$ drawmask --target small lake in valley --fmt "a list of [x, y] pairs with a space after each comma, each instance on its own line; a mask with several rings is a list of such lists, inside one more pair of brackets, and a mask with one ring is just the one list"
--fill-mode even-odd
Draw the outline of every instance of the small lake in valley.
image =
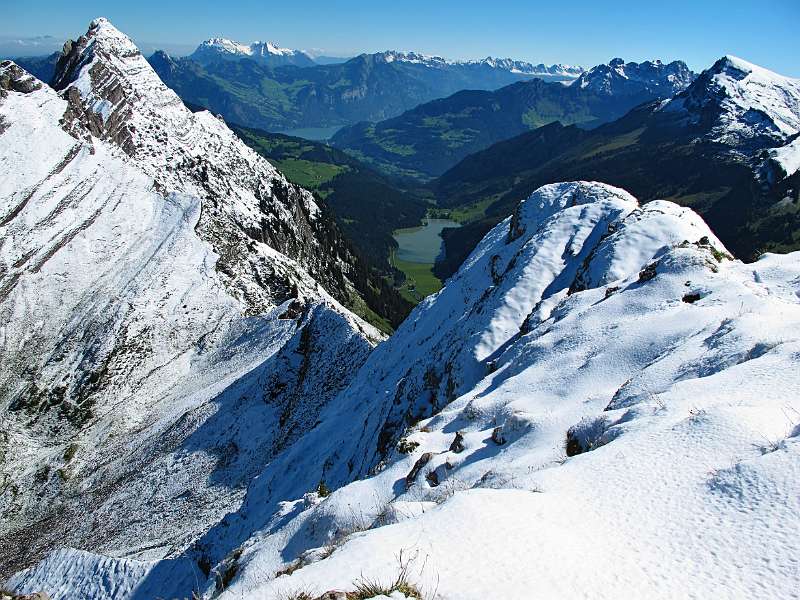
[[423, 220], [423, 226], [396, 230], [393, 235], [399, 246], [396, 252], [396, 258], [401, 261], [424, 264], [431, 264], [435, 262], [442, 249], [442, 239], [440, 234], [443, 229], [449, 227], [454, 228], [461, 227], [458, 222], [448, 219], [441, 219], [429, 218]]

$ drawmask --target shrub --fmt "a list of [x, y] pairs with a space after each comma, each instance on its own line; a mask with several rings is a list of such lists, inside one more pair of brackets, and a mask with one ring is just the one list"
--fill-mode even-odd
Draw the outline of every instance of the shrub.
[[398, 442], [397, 449], [401, 454], [410, 454], [419, 446], [419, 442], [414, 441], [403, 438]]
[[326, 485], [324, 480], [321, 480], [318, 485], [316, 491], [319, 497], [323, 498], [327, 497], [331, 494], [331, 490]]
[[397, 576], [392, 582], [387, 585], [382, 584], [376, 580], [367, 579], [362, 576], [358, 581], [354, 582], [354, 591], [347, 593], [348, 600], [364, 600], [376, 597], [381, 595], [388, 596], [394, 592], [399, 592], [403, 594], [407, 597], [422, 600], [422, 594], [416, 586], [411, 583], [408, 575], [411, 564], [416, 557], [405, 558], [402, 549], [398, 556], [399, 568]]

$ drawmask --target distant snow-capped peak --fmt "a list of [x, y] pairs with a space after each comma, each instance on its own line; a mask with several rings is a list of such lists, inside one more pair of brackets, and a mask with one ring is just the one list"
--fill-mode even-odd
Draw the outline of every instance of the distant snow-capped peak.
[[301, 53], [300, 51], [280, 47], [275, 43], [267, 41], [256, 41], [250, 44], [244, 44], [226, 38], [214, 37], [201, 43], [200, 48], [207, 48], [235, 55], [250, 56], [269, 55], [284, 56], [290, 56]]
[[507, 58], [496, 58], [490, 56], [478, 61], [467, 61], [467, 64], [483, 64], [495, 68], [507, 70], [517, 73], [526, 74], [541, 74], [558, 75], [568, 77], [578, 77], [586, 70], [580, 66], [567, 65], [559, 63], [551, 65], [545, 65], [544, 63], [534, 64], [529, 62]]
[[670, 97], [688, 87], [696, 76], [683, 61], [674, 61], [666, 64], [659, 60], [627, 63], [622, 58], [614, 58], [606, 64], [598, 65], [581, 74], [576, 84], [582, 88], [606, 94], [623, 94], [636, 93], [644, 89], [649, 90], [663, 97]]
[[560, 64], [546, 65], [542, 63], [536, 64], [510, 58], [496, 58], [491, 56], [477, 60], [452, 60], [436, 55], [431, 55], [415, 52], [388, 50], [376, 55], [387, 63], [398, 62], [416, 64], [440, 68], [448, 66], [485, 66], [491, 68], [520, 74], [539, 75], [547, 75], [567, 77], [577, 77], [584, 72], [584, 67]]
[[774, 125], [775, 133], [781, 136], [790, 136], [800, 132], [800, 80], [786, 77], [731, 55], [727, 55], [718, 60], [712, 67], [702, 73], [684, 96], [676, 99], [673, 103], [691, 110], [701, 109], [713, 105], [719, 108], [724, 119], [732, 126], [731, 118], [738, 122], [753, 120], [745, 117], [755, 112], [764, 113]]
[[210, 58], [223, 59], [249, 58], [275, 65], [282, 65], [291, 64], [299, 66], [310, 66], [314, 64], [312, 58], [303, 51], [284, 48], [271, 41], [257, 41], [247, 44], [222, 37], [215, 37], [202, 42], [191, 56], [199, 60]]

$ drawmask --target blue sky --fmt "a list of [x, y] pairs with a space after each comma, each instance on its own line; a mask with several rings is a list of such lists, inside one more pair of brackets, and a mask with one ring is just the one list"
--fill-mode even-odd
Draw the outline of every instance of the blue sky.
[[495, 0], [402, 0], [397, 2], [342, 0], [217, 1], [195, 0], [135, 0], [98, 2], [89, 0], [4, 0], [0, 39], [53, 35], [42, 47], [83, 33], [92, 17], [103, 15], [142, 45], [145, 52], [160, 46], [178, 53], [211, 36], [223, 36], [245, 41], [268, 39], [292, 48], [323, 49], [328, 55], [345, 55], [389, 49], [413, 50], [455, 58], [479, 58], [489, 55], [549, 63], [560, 62], [590, 66], [618, 56], [628, 60], [683, 59], [694, 69], [703, 69], [723, 54], [733, 54], [790, 76], [800, 77], [800, 50], [796, 47], [800, 29], [800, 0], [727, 1], [709, 0], [655, 2], [619, 0], [615, 2]]

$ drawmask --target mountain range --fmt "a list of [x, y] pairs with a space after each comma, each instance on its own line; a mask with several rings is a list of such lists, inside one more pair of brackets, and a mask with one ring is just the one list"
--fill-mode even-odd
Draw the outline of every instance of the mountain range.
[[391, 175], [427, 181], [443, 173], [468, 155], [528, 130], [556, 121], [566, 125], [573, 124], [588, 128], [616, 119], [643, 102], [657, 98], [668, 98], [687, 87], [695, 76], [681, 60], [666, 64], [660, 62], [626, 63], [620, 59], [614, 59], [606, 65], [600, 65], [580, 74], [569, 86], [537, 79], [516, 83], [494, 91], [465, 90], [448, 97], [422, 104], [396, 117], [376, 123], [362, 123], [342, 129], [333, 136], [331, 143]]
[[644, 201], [665, 198], [696, 209], [735, 254], [750, 260], [766, 250], [784, 252], [799, 249], [797, 136], [800, 131], [800, 83], [733, 57], [724, 57], [704, 72], [685, 90], [669, 100], [645, 103], [618, 120], [590, 131], [554, 123], [500, 143], [464, 159], [434, 182], [439, 205], [452, 207], [481, 206], [484, 217], [462, 228], [445, 232], [446, 257], [436, 270], [443, 278], [454, 272], [485, 232], [512, 212], [520, 196], [545, 183], [574, 179], [599, 180], [628, 189]]
[[302, 128], [343, 126], [363, 120], [378, 120], [394, 116], [423, 102], [448, 95], [465, 88], [494, 89], [512, 82], [533, 77], [557, 80], [573, 80], [582, 70], [572, 67], [533, 65], [519, 61], [488, 59], [483, 61], [457, 62], [418, 54], [389, 51], [375, 54], [363, 54], [341, 63], [311, 66], [279, 67], [271, 53], [268, 61], [252, 59], [252, 46], [234, 45], [242, 51], [236, 54], [217, 50], [218, 45], [207, 42], [188, 58], [173, 58], [162, 52], [155, 53], [149, 61], [163, 81], [177, 92], [184, 101], [208, 108], [231, 122], [272, 131], [281, 131]]
[[[124, 33], [101, 17], [59, 54], [49, 86], [12, 61], [0, 61], [0, 566], [3, 597], [61, 600], [151, 600], [155, 598], [339, 600], [531, 598], [788, 598], [796, 594], [800, 514], [800, 252], [766, 254], [744, 263], [739, 245], [764, 228], [736, 229], [759, 214], [794, 235], [797, 205], [798, 82], [726, 56], [670, 98], [647, 101], [611, 123], [590, 130], [551, 123], [471, 155], [433, 184], [440, 211], [483, 202], [487, 207], [472, 232], [489, 227], [440, 291], [420, 302], [389, 336], [372, 326], [390, 319], [395, 293], [343, 235], [327, 201], [343, 192], [335, 181], [342, 172], [389, 187], [391, 183], [326, 146], [227, 124], [221, 117], [181, 101]], [[653, 196], [642, 197], [600, 180], [540, 181], [580, 173], [618, 177]], [[284, 176], [272, 163], [315, 189], [313, 194]], [[245, 59], [229, 61], [234, 68], [266, 68]], [[368, 227], [368, 209], [353, 215]]]

